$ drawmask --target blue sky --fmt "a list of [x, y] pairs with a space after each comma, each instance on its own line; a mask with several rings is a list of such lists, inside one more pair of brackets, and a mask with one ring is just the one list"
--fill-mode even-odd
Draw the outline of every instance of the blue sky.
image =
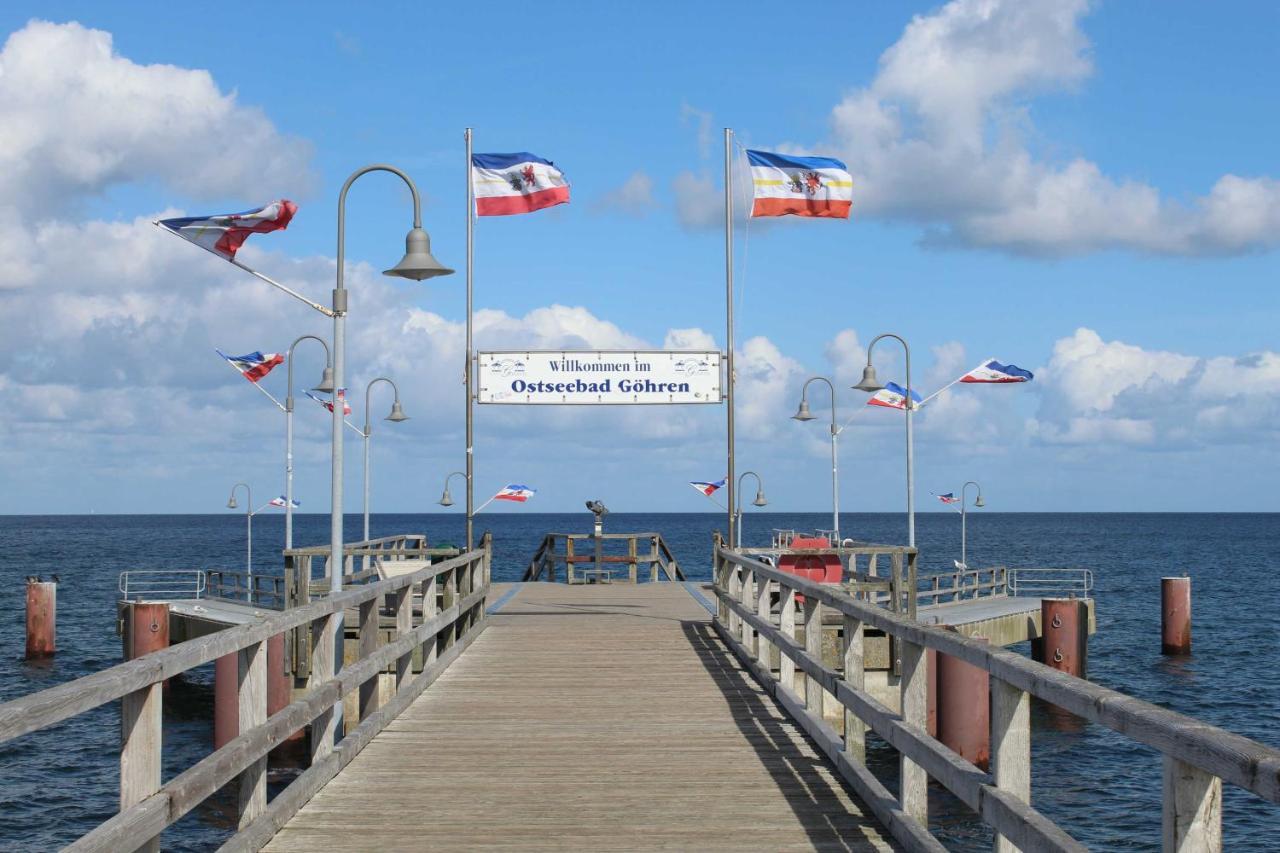
[[[248, 259], [324, 300], [331, 285], [336, 190], [355, 167], [380, 160], [402, 166], [418, 181], [436, 256], [462, 268], [464, 223], [462, 127], [474, 126], [478, 151], [528, 150], [557, 161], [573, 183], [572, 204], [533, 215], [480, 220], [476, 233], [476, 306], [505, 312], [480, 345], [664, 343], [672, 329], [700, 329], [723, 345], [723, 249], [719, 220], [722, 127], [734, 127], [743, 145], [841, 156], [855, 172], [854, 220], [738, 222], [739, 346], [756, 337], [756, 378], [744, 384], [743, 463], [764, 470], [776, 509], [825, 509], [822, 430], [788, 421], [805, 376], [833, 372], [845, 383], [869, 338], [892, 329], [911, 340], [925, 391], [990, 355], [1038, 371], [1035, 388], [978, 389], [921, 417], [920, 494], [982, 479], [998, 509], [1272, 509], [1280, 362], [1275, 355], [1280, 198], [1270, 103], [1280, 82], [1273, 46], [1280, 10], [1268, 3], [1169, 4], [1159, 16], [1133, 3], [960, 3], [948, 4], [810, 4], [795, 22], [761, 4], [650, 4], [621, 15], [609, 4], [488, 5], [482, 17], [459, 5], [396, 4], [355, 16], [339, 4], [275, 5], [214, 17], [198, 7], [81, 3], [5, 4], [0, 33], [29, 35], [31, 18], [110, 33], [115, 73], [97, 75], [104, 116], [72, 109], [93, 39], [41, 30], [51, 72], [0, 73], [0, 110], [20, 111], [38, 144], [0, 158], [19, 174], [0, 201], [26, 229], [56, 224], [79, 234], [167, 211], [241, 210], [284, 194], [302, 205], [287, 233], [256, 239]], [[274, 350], [323, 325], [187, 246], [154, 246], [151, 266], [113, 268], [111, 290], [95, 291], [96, 272], [0, 243], [0, 300], [41, 319], [29, 339], [0, 348], [0, 388], [19, 401], [0, 450], [0, 471], [33, 484], [0, 499], [0, 511], [216, 511], [228, 478], [278, 481], [280, 418], [209, 358], [209, 347]], [[722, 474], [722, 410], [547, 415], [480, 408], [477, 492], [511, 479], [541, 486], [540, 509], [572, 509], [597, 492], [618, 510], [706, 509], [684, 482]], [[418, 415], [401, 429], [380, 429], [375, 452], [383, 470], [412, 465], [432, 485], [460, 461], [460, 363], [451, 344], [464, 310], [461, 275], [415, 286], [355, 278], [351, 321], [357, 381], [394, 369]], [[873, 411], [843, 435], [847, 510], [893, 510], [902, 505], [900, 424]], [[351, 193], [347, 258], [380, 270], [400, 257], [408, 197], [391, 178], [367, 178]], [[429, 510], [439, 488], [383, 474], [378, 509]], [[327, 508], [323, 424], [303, 433], [314, 463], [298, 477], [306, 505]], [[185, 408], [157, 429], [148, 409], [163, 398]], [[235, 168], [193, 179], [181, 157]], [[114, 387], [119, 419], [86, 417]], [[86, 379], [95, 361], [123, 364], [104, 384]], [[212, 88], [195, 93], [185, 69], [208, 71]], [[137, 368], [150, 354], [167, 363], [162, 377]], [[242, 407], [223, 427], [205, 407]], [[122, 313], [104, 306], [125, 291], [137, 297]], [[186, 117], [201, 128], [197, 142], [172, 125]], [[842, 391], [842, 418], [864, 398]], [[166, 76], [138, 70], [159, 63], [182, 70]], [[406, 316], [426, 338], [402, 335]], [[43, 108], [22, 100], [38, 86]], [[56, 280], [23, 271], [58, 268]]]

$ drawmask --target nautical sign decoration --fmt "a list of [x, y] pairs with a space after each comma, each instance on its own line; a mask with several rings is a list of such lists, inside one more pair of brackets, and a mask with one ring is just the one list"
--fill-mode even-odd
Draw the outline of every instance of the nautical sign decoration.
[[708, 351], [663, 351], [561, 351], [477, 352], [477, 402], [492, 404], [595, 405], [674, 404], [721, 403], [721, 353]]

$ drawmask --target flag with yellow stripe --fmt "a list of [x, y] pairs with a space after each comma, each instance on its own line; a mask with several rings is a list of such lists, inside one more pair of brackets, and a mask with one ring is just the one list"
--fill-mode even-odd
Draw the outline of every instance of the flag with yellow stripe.
[[832, 218], [849, 218], [851, 208], [853, 180], [844, 163], [833, 158], [791, 156], [748, 149], [747, 154], [751, 169], [754, 191], [754, 199], [751, 216], [759, 217], [791, 215]]

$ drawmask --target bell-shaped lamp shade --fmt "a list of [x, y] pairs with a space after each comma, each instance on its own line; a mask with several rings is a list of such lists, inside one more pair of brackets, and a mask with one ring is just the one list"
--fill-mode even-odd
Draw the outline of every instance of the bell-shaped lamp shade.
[[809, 421], [815, 419], [815, 416], [811, 414], [807, 399], [802, 399], [796, 413], [791, 418], [800, 421]]
[[762, 488], [759, 488], [753, 502], [753, 506], [762, 507], [767, 505], [767, 501], [765, 498]]
[[423, 228], [413, 228], [406, 237], [406, 254], [398, 264], [392, 268], [384, 271], [384, 275], [400, 277], [415, 280], [421, 280], [433, 277], [452, 274], [454, 270], [443, 265], [431, 254], [429, 236]]
[[227, 509], [236, 509], [238, 505], [235, 497], [233, 493], [226, 505]]
[[870, 393], [875, 393], [885, 388], [878, 380], [874, 366], [868, 363], [864, 369], [862, 378], [860, 382], [852, 387], [855, 389]]
[[442, 506], [447, 507], [452, 506], [454, 502], [449, 489], [447, 485], [446, 486], [442, 496], [438, 502]]
[[981, 508], [985, 506], [984, 500], [981, 494], [979, 494], [976, 499], [975, 504], [976, 507]]
[[403, 411], [399, 400], [398, 399], [393, 402], [393, 406], [391, 412], [385, 419], [392, 422], [402, 422], [408, 420], [409, 418]]
[[334, 392], [334, 375], [332, 367], [325, 366], [320, 383], [313, 388], [314, 391], [330, 393]]

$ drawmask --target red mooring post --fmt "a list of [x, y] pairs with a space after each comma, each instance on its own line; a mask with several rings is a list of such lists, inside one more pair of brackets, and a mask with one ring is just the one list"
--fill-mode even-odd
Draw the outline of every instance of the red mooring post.
[[1167, 577], [1161, 579], [1162, 621], [1162, 639], [1161, 650], [1163, 655], [1187, 655], [1191, 653], [1191, 584], [1189, 576]]
[[214, 729], [213, 744], [216, 751], [238, 735], [238, 709], [239, 705], [238, 692], [238, 652], [232, 652], [215, 659], [214, 712]]
[[167, 603], [146, 602], [132, 602], [128, 607], [126, 659], [132, 660], [142, 655], [169, 647], [170, 637], [169, 608]]
[[1076, 599], [1060, 599], [1044, 598], [1041, 607], [1041, 626], [1044, 663], [1053, 668], [1081, 678], [1087, 677], [1088, 608], [1086, 602]]
[[26, 659], [40, 659], [53, 656], [56, 650], [56, 582], [46, 582], [28, 578], [26, 589], [26, 636], [25, 655]]
[[[986, 671], [949, 655], [938, 653], [937, 658], [937, 738], [945, 745], [966, 760], [984, 770], [988, 769], [990, 754], [990, 698], [989, 675]], [[974, 641], [987, 642], [987, 637], [973, 636]]]

